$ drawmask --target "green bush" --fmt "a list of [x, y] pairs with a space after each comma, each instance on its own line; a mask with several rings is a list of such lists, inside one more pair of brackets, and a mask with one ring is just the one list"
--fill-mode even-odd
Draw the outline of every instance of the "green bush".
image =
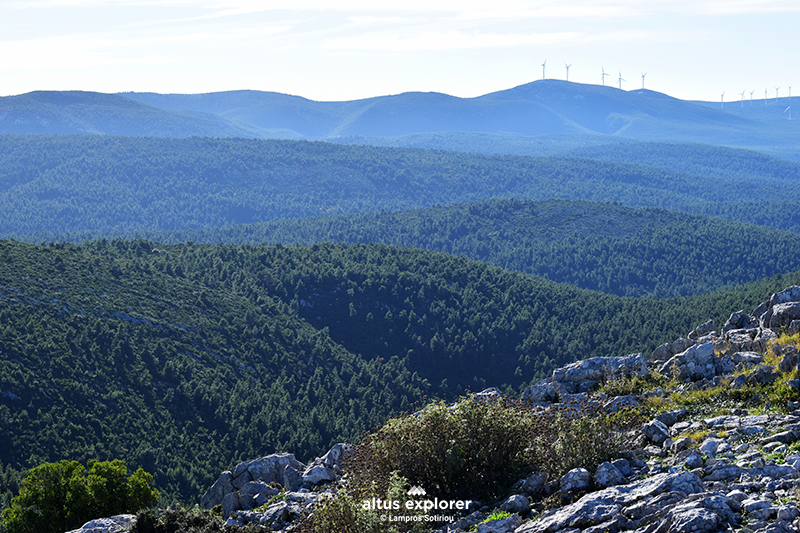
[[514, 482], [531, 471], [544, 471], [552, 477], [560, 476], [575, 467], [581, 466], [591, 469], [618, 453], [626, 445], [626, 431], [641, 423], [634, 411], [624, 411], [612, 416], [604, 412], [600, 406], [588, 402], [538, 410], [517, 401], [481, 401], [474, 398], [465, 398], [452, 407], [438, 401], [413, 415], [389, 420], [385, 425], [365, 437], [345, 466], [351, 478], [351, 491], [368, 491], [374, 486], [384, 493], [392, 473], [396, 472], [414, 485], [419, 485], [440, 498], [471, 499], [490, 499], [502, 496]]
[[2, 520], [6, 533], [61, 533], [78, 527], [92, 519], [135, 511], [153, 504], [159, 499], [159, 492], [151, 487], [152, 475], [139, 469], [129, 476], [125, 463], [120, 460], [101, 462], [90, 460], [85, 467], [77, 461], [63, 460], [57, 463], [46, 463], [32, 469], [21, 483], [19, 494], [11, 499], [11, 506], [3, 511]]
[[552, 479], [559, 478], [574, 468], [583, 467], [591, 471], [605, 461], [612, 459], [621, 451], [629, 446], [629, 430], [640, 427], [643, 421], [639, 411], [634, 409], [624, 409], [615, 414], [609, 414], [598, 404], [591, 402], [577, 402], [555, 407], [537, 416], [534, 432], [524, 453], [524, 462], [531, 467], [544, 472]]
[[414, 415], [391, 419], [386, 424], [364, 439], [345, 468], [350, 472], [355, 486], [363, 488], [375, 486], [384, 493], [391, 474], [396, 471], [413, 485], [418, 485], [440, 498], [460, 499], [494, 497], [514, 481], [524, 465], [520, 460], [531, 434], [533, 419], [524, 415], [524, 407], [514, 403], [480, 401], [473, 398], [465, 398], [452, 407], [441, 401], [429, 405]]

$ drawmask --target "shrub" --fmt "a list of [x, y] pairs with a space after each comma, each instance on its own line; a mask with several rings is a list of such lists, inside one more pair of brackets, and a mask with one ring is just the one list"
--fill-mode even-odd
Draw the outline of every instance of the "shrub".
[[57, 463], [46, 463], [32, 469], [22, 481], [19, 494], [11, 499], [11, 506], [2, 512], [2, 521], [7, 533], [43, 533], [48, 532], [61, 533], [78, 527], [90, 520], [138, 510], [154, 504], [159, 498], [158, 491], [150, 488], [153, 477], [140, 468], [129, 476], [124, 462], [120, 460], [101, 462], [90, 460], [85, 467], [77, 461], [63, 460]]
[[512, 483], [524, 466], [520, 459], [529, 439], [534, 423], [532, 418], [524, 415], [525, 409], [520, 403], [490, 402], [467, 398], [460, 401], [452, 407], [441, 401], [429, 405], [413, 415], [391, 419], [383, 426], [363, 439], [350, 460], [345, 463], [345, 468], [351, 475], [354, 485], [360, 488], [377, 487], [380, 492], [385, 492], [392, 472], [397, 472], [412, 485], [419, 485], [441, 498], [458, 499], [494, 497]]
[[366, 436], [344, 468], [350, 475], [354, 488], [377, 487], [382, 493], [386, 488], [386, 482], [395, 471], [414, 485], [420, 485], [440, 498], [471, 499], [492, 499], [500, 496], [524, 473], [539, 470], [557, 477], [577, 466], [591, 468], [614, 456], [626, 443], [626, 431], [641, 423], [639, 417], [627, 410], [612, 416], [605, 413], [600, 406], [589, 402], [536, 410], [521, 402], [500, 400], [489, 402], [466, 397], [451, 407], [439, 401], [410, 416], [392, 419], [375, 432]]
[[559, 478], [574, 468], [583, 467], [591, 471], [604, 462], [613, 458], [629, 445], [630, 430], [640, 427], [643, 421], [637, 409], [624, 409], [614, 414], [607, 414], [599, 404], [592, 402], [575, 402], [555, 407], [537, 416], [528, 445], [524, 453], [524, 462], [529, 468], [545, 472], [552, 478]]

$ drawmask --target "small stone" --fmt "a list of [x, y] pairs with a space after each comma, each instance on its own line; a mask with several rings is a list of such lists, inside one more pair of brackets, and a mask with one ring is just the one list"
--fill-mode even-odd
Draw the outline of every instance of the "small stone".
[[521, 515], [526, 514], [530, 509], [530, 504], [527, 498], [522, 495], [517, 494], [509, 497], [500, 505], [500, 509], [501, 509], [510, 513], [515, 513]]
[[610, 462], [605, 462], [598, 466], [598, 467], [594, 477], [596, 484], [604, 488], [621, 484], [625, 479], [622, 473]]
[[699, 449], [702, 454], [711, 457], [715, 456], [716, 451], [718, 446], [723, 442], [722, 439], [714, 438], [708, 438], [700, 445]]
[[691, 470], [702, 467], [704, 463], [702, 457], [698, 454], [693, 454], [686, 459], [684, 465]]
[[568, 500], [571, 493], [586, 490], [590, 487], [591, 476], [589, 472], [584, 468], [577, 468], [570, 471], [560, 479], [560, 491], [563, 499], [566, 495]]
[[661, 445], [670, 435], [669, 428], [662, 422], [658, 420], [654, 420], [643, 425], [643, 431], [646, 437], [652, 442], [657, 445]]

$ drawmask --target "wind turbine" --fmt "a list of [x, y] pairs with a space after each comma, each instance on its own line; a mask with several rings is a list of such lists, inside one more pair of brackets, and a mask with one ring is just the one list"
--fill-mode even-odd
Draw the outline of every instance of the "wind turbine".
[[746, 91], [747, 90], [743, 90], [743, 91], [744, 92], [740, 93], [741, 97], [741, 106], [743, 107], [744, 96]]
[[543, 75], [542, 79], [545, 79], [545, 73], [546, 59], [542, 64], [543, 71]]
[[753, 98], [754, 90], [752, 90], [751, 92], [750, 90], [751, 100], [751, 107], [753, 103]]
[[778, 97], [780, 86], [776, 87], [775, 86], [776, 94], [776, 99], [777, 101]]
[[568, 83], [569, 79], [569, 69], [571, 66], [571, 64], [566, 64], [565, 62], [566, 72], [566, 80]]
[[765, 106], [767, 105], [767, 101], [768, 97], [767, 87], [765, 85], [765, 96], [764, 100]]
[[721, 109], [724, 109], [724, 90], [721, 96]]
[[648, 74], [646, 73], [642, 73], [641, 78], [642, 76], [642, 89], [646, 88], [645, 87], [645, 76]]
[[621, 76], [621, 70], [619, 73], [618, 84], [619, 82], [619, 89], [621, 89], [622, 82], [628, 80], [623, 79]]
[[606, 73], [605, 73], [604, 69], [601, 65], [601, 69], [602, 73], [601, 75], [602, 79], [602, 84], [604, 87], [604, 80], [607, 75], [610, 75]]
[[789, 120], [792, 120], [791, 110], [791, 106], [788, 106], [784, 112], [785, 114], [788, 110], [789, 114]]

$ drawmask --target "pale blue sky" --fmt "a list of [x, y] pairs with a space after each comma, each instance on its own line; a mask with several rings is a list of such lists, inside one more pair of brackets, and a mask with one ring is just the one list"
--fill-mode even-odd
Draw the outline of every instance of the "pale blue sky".
[[361, 0], [272, 2], [251, 0], [0, 0], [0, 95], [18, 94], [34, 90], [149, 91], [165, 93], [198, 93], [237, 89], [276, 91], [319, 100], [345, 100], [411, 91], [436, 91], [464, 97], [476, 96], [541, 79], [545, 59], [547, 78], [565, 79], [567, 62], [570, 82], [601, 84], [601, 67], [609, 74], [605, 84], [617, 86], [619, 72], [626, 79], [621, 88], [628, 90], [642, 87], [641, 74], [646, 72], [645, 87], [680, 98], [718, 101], [723, 90], [727, 101], [739, 100], [744, 89], [747, 97], [763, 98], [766, 86], [772, 99], [777, 85], [781, 96], [800, 94], [799, 46], [800, 0], [617, 0], [494, 0], [470, 1], [411, 0], [397, 1]]

